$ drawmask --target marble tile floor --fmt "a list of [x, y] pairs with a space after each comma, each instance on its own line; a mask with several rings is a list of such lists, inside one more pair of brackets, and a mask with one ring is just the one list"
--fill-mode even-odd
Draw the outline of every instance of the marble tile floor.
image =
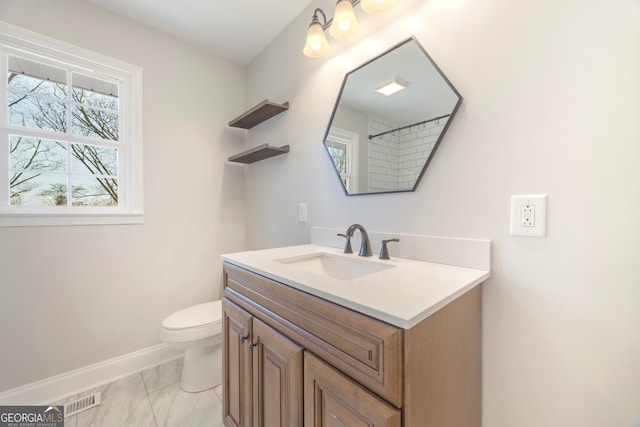
[[182, 368], [182, 358], [136, 373], [110, 383], [67, 398], [56, 404], [64, 404], [100, 391], [102, 401], [100, 405], [65, 419], [65, 427], [222, 427], [222, 391], [221, 386], [198, 393], [186, 393], [178, 386]]

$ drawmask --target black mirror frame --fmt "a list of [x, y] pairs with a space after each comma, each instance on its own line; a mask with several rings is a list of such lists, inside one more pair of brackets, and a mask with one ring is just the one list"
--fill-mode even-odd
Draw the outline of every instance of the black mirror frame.
[[[415, 192], [427, 168], [432, 160], [434, 155], [464, 99], [450, 81], [416, 38], [415, 36], [411, 36], [395, 45], [373, 58], [347, 73], [344, 78], [322, 141], [324, 147], [340, 184], [346, 196], [360, 196], [398, 193]], [[363, 192], [350, 194], [344, 184], [327, 146], [326, 141], [328, 136], [346, 84], [350, 75], [365, 67], [371, 63], [409, 42], [414, 42], [444, 81], [458, 98], [458, 99], [432, 150], [414, 184], [412, 189], [372, 192]]]

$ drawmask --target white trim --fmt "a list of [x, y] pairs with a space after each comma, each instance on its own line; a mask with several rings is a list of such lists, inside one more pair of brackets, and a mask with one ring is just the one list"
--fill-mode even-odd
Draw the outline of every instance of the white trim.
[[0, 393], [0, 405], [47, 405], [61, 400], [67, 397], [113, 381], [143, 370], [178, 358], [183, 356], [184, 350], [173, 348], [164, 343], [78, 369], [16, 388]]
[[0, 228], [4, 227], [57, 226], [96, 225], [114, 225], [137, 224], [144, 224], [144, 216], [142, 213], [104, 214], [68, 213], [64, 214], [56, 214], [46, 213], [42, 214], [34, 213], [4, 213], [0, 212]]
[[46, 46], [48, 50], [55, 52], [57, 57], [58, 56], [69, 62], [80, 62], [86, 64], [84, 67], [81, 65], [75, 65], [89, 72], [93, 72], [96, 67], [100, 69], [99, 74], [103, 77], [115, 78], [122, 73], [122, 70], [127, 70], [135, 72], [141, 68], [126, 62], [74, 45], [42, 35], [8, 23], [0, 20], [0, 34], [6, 40], [11, 42], [14, 47], [30, 51], [34, 45], [41, 46]]
[[350, 193], [358, 193], [358, 177], [359, 153], [358, 149], [359, 143], [359, 134], [351, 131], [335, 127], [332, 127], [328, 133], [325, 143], [332, 141], [339, 143], [344, 144], [346, 148], [347, 174], [339, 174], [343, 178], [347, 178], [349, 184], [347, 190]]

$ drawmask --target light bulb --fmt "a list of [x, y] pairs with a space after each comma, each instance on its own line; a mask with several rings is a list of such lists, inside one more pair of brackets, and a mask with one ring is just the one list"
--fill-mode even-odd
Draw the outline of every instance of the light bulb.
[[325, 36], [323, 27], [320, 23], [316, 15], [314, 13], [314, 18], [308, 29], [307, 37], [303, 53], [309, 57], [318, 57], [323, 56], [329, 52], [331, 48]]
[[339, 0], [336, 6], [332, 23], [329, 29], [330, 34], [335, 38], [342, 39], [350, 37], [356, 34], [360, 27], [355, 15], [355, 12], [350, 0]]
[[351, 21], [348, 20], [338, 21], [338, 25], [341, 31], [348, 31], [351, 26]]

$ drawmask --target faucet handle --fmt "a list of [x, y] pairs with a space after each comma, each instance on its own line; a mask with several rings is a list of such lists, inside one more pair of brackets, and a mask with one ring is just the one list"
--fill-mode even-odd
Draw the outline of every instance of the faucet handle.
[[379, 259], [388, 260], [390, 259], [389, 252], [388, 253], [387, 243], [392, 242], [399, 242], [399, 238], [392, 238], [394, 239], [382, 240], [382, 245], [379, 256]]
[[352, 237], [344, 234], [338, 233], [337, 236], [344, 237], [346, 240], [343, 253], [353, 253], [350, 238]]

